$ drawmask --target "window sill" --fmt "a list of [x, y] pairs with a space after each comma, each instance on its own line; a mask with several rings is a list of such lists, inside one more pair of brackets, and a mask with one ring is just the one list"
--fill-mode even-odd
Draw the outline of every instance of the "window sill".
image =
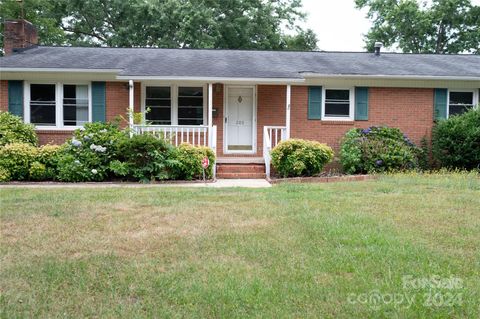
[[48, 131], [50, 132], [54, 131], [63, 132], [72, 132], [83, 127], [79, 126], [71, 127], [53, 127], [43, 126], [41, 127], [35, 127], [35, 130], [40, 132], [44, 131]]
[[352, 126], [356, 123], [355, 122], [354, 120], [333, 120], [325, 119], [321, 121], [322, 126], [323, 125], [345, 125]]

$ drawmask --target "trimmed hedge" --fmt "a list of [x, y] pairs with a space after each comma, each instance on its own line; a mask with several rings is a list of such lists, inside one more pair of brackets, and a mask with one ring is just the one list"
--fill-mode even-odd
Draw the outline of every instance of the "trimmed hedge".
[[333, 160], [334, 154], [333, 150], [328, 145], [319, 143], [320, 142], [298, 139], [291, 139], [280, 142], [271, 152], [271, 163], [276, 172], [282, 177], [314, 176], [322, 171], [325, 165]]
[[480, 108], [476, 108], [457, 116], [453, 116], [448, 119], [439, 121], [433, 129], [432, 142], [432, 152], [435, 160], [440, 166], [448, 168], [473, 169], [480, 168]]

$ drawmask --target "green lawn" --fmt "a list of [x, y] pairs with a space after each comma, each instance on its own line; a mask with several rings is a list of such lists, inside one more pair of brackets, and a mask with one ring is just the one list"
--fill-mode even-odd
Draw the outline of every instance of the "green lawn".
[[383, 176], [378, 181], [320, 184], [284, 184], [267, 189], [106, 188], [96, 189], [0, 189], [1, 240], [0, 244], [1, 278], [1, 314], [3, 318], [48, 317], [143, 317], [302, 318], [306, 317], [379, 318], [478, 318], [480, 313], [480, 178], [476, 174], [412, 175]]

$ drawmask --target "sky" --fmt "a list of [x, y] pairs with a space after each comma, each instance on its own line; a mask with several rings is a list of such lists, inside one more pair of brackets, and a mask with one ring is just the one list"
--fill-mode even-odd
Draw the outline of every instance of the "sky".
[[[320, 50], [331, 51], [365, 51], [364, 47], [363, 34], [367, 33], [371, 24], [369, 20], [365, 18], [367, 10], [359, 10], [355, 8], [354, 0], [302, 0], [304, 9], [308, 16], [306, 21], [303, 26], [312, 29], [317, 34], [319, 41], [318, 45]], [[472, 5], [480, 5], [480, 0], [472, 0]]]

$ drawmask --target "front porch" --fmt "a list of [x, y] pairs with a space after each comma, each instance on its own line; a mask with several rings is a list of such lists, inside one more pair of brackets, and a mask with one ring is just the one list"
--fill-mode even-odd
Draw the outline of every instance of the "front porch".
[[[196, 146], [208, 146], [215, 152], [217, 160], [216, 169], [219, 178], [264, 178], [270, 176], [270, 150], [281, 141], [290, 138], [290, 114], [291, 84], [253, 83], [208, 83], [190, 82], [185, 84], [177, 83], [169, 86], [164, 82], [147, 81], [139, 84], [129, 80], [129, 125], [133, 134], [142, 134], [148, 132], [169, 141], [174, 145], [189, 143]], [[196, 101], [204, 101], [200, 109], [197, 104], [196, 116], [200, 125], [192, 125], [178, 124], [186, 121], [180, 117], [190, 112], [178, 92], [183, 89], [184, 85], [193, 88], [204, 88], [202, 98]], [[162, 100], [148, 97], [148, 89], [157, 87], [168, 87], [173, 94]], [[145, 115], [145, 109], [154, 108], [162, 109], [164, 117], [158, 119], [151, 115]], [[141, 91], [140, 102], [140, 108], [134, 108], [136, 91], [139, 87]], [[142, 124], [134, 123], [134, 113], [140, 111], [142, 115]], [[169, 105], [156, 106], [151, 104], [168, 104], [163, 101], [168, 99]], [[161, 120], [169, 124], [157, 124]], [[170, 115], [165, 113], [165, 108], [170, 111]], [[188, 121], [194, 121], [192, 116]], [[155, 110], [155, 114], [161, 113]]]

